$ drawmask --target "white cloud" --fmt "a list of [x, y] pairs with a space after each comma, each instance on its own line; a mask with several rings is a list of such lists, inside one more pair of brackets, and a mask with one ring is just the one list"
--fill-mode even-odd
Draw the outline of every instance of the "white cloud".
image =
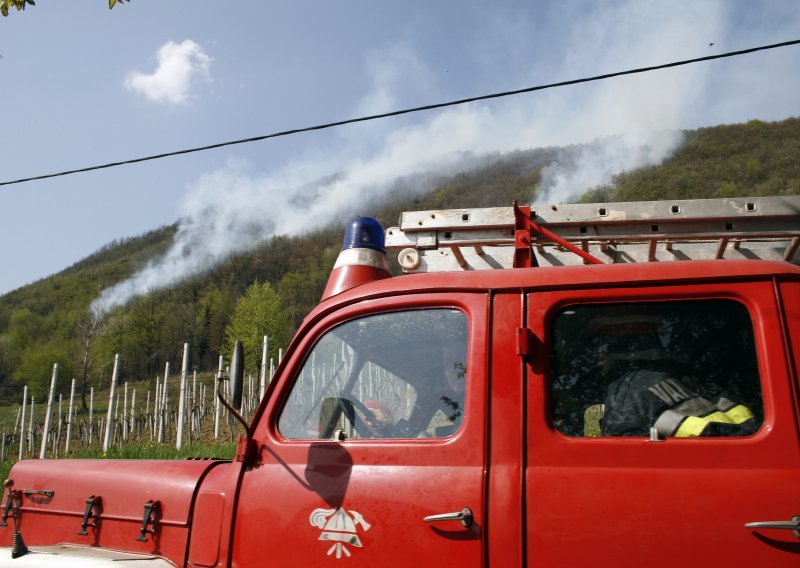
[[189, 39], [179, 43], [169, 42], [160, 47], [156, 55], [157, 63], [156, 70], [149, 74], [136, 71], [129, 73], [125, 79], [124, 86], [130, 91], [138, 93], [157, 103], [174, 105], [186, 103], [190, 96], [190, 90], [197, 76], [210, 81], [209, 69], [211, 60], [200, 45]]

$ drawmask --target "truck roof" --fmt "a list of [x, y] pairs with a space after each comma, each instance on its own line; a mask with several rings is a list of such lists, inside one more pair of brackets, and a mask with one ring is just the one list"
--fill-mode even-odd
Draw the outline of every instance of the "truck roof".
[[[384, 239], [377, 221], [366, 218], [351, 222], [345, 237], [345, 246], [335, 266], [320, 305], [308, 316], [307, 321], [335, 306], [375, 297], [443, 291], [458, 291], [584, 288], [708, 281], [718, 279], [760, 279], [776, 277], [800, 278], [800, 196], [781, 196], [645, 202], [541, 205], [421, 211], [402, 213], [398, 226], [385, 230], [385, 249], [398, 250], [397, 261], [405, 276], [392, 278], [384, 251]], [[369, 229], [360, 225], [369, 220]]]
[[441, 272], [403, 275], [362, 284], [324, 301], [309, 315], [309, 319], [336, 306], [378, 297], [402, 294], [414, 294], [447, 291], [492, 291], [530, 289], [592, 288], [609, 286], [654, 284], [660, 285], [719, 280], [761, 280], [776, 277], [800, 280], [800, 267], [787, 262], [752, 260], [693, 260], [639, 264], [611, 264], [523, 268], [479, 271]]

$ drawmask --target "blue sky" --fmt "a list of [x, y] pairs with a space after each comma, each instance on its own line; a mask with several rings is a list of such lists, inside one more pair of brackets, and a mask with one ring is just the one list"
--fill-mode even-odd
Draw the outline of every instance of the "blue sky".
[[[391, 110], [689, 58], [800, 38], [800, 12], [795, 1], [616, 1], [334, 1], [212, 3], [134, 0], [109, 12], [106, 1], [42, 2], [0, 21], [0, 76], [5, 102], [0, 129], [0, 178], [4, 181], [219, 142]], [[464, 155], [585, 142], [612, 136], [600, 155], [587, 155], [579, 171], [550, 170], [549, 201], [563, 201], [620, 170], [662, 161], [681, 144], [677, 130], [754, 119], [777, 120], [800, 114], [800, 46], [666, 71], [527, 95], [72, 176], [0, 187], [0, 294], [63, 269], [111, 241], [182, 220], [178, 239], [169, 254], [103, 299], [109, 305], [174, 281], [276, 232], [292, 233], [341, 213], [369, 213], [358, 205], [371, 194], [390, 191], [395, 178], [415, 173], [455, 171], [470, 166]], [[291, 196], [313, 187], [317, 199], [299, 206]]]

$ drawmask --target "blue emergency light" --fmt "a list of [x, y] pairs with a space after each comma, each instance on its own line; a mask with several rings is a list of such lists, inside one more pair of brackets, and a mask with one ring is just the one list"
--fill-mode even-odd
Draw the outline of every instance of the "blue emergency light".
[[357, 248], [363, 248], [370, 249], [385, 253], [385, 242], [384, 231], [380, 223], [376, 219], [368, 217], [359, 217], [350, 222], [346, 228], [343, 242], [342, 251]]

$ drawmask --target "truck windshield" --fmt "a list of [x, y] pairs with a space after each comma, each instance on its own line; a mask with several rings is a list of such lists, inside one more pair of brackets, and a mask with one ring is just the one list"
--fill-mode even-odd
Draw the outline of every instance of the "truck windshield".
[[371, 315], [344, 323], [328, 331], [317, 342], [296, 379], [278, 422], [281, 435], [291, 439], [327, 439], [335, 434], [348, 439], [373, 438], [443, 437], [455, 433], [463, 420], [468, 379], [467, 366], [467, 318], [461, 311], [453, 309], [426, 309]]

